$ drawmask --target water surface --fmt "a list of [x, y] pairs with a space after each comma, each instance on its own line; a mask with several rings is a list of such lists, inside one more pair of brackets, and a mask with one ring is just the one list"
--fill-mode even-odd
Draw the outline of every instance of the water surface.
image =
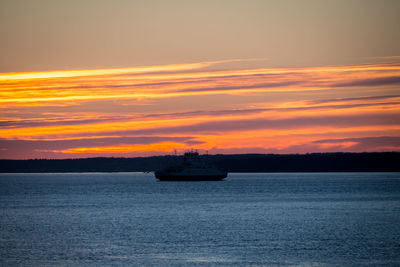
[[0, 265], [13, 266], [108, 266], [112, 265], [165, 266], [232, 266], [400, 266], [400, 173], [327, 173], [231, 174], [223, 182], [157, 182], [152, 174], [132, 173], [70, 173], [64, 174], [0, 174]]

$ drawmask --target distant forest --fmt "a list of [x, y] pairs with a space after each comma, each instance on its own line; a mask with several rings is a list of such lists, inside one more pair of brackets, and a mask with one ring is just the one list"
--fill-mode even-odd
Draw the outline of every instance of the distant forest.
[[[229, 172], [396, 172], [400, 171], [400, 152], [384, 152], [380, 153], [322, 153], [300, 154], [247, 154], [225, 155], [201, 155], [202, 159], [216, 166]], [[42, 159], [20, 160], [0, 160], [0, 173], [9, 173], [26, 172], [30, 173], [49, 172], [150, 172], [171, 165], [179, 164], [182, 160], [182, 156], [155, 156], [151, 157], [121, 158], [108, 157], [72, 159]]]

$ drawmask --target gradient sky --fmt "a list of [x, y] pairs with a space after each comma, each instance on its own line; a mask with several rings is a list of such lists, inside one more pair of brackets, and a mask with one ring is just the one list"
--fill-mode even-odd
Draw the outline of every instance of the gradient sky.
[[0, 158], [22, 159], [31, 158], [65, 158], [111, 156], [140, 156], [169, 154], [175, 149], [180, 152], [193, 148], [212, 153], [295, 153], [349, 151], [400, 151], [400, 1], [143, 1], [37, 1], [2, 0], [0, 4], [0, 130]]

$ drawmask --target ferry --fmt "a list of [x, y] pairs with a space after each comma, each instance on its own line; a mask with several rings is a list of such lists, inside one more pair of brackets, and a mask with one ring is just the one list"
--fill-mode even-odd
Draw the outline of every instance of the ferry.
[[163, 181], [221, 181], [227, 177], [227, 172], [219, 169], [211, 165], [204, 162], [197, 151], [192, 151], [184, 153], [183, 160], [182, 164], [175, 166], [170, 166], [164, 169], [159, 170], [155, 171], [155, 176], [158, 180]]

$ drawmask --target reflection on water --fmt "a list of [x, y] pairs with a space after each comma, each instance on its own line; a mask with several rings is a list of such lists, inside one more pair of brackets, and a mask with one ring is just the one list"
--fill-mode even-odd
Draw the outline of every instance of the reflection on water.
[[261, 266], [398, 266], [400, 259], [400, 173], [351, 173], [231, 174], [224, 182], [157, 182], [151, 174], [131, 173], [83, 173], [77, 174], [0, 174], [0, 265], [36, 266], [40, 265], [99, 266], [119, 265], [170, 266], [214, 265], [221, 266], [237, 265]]

